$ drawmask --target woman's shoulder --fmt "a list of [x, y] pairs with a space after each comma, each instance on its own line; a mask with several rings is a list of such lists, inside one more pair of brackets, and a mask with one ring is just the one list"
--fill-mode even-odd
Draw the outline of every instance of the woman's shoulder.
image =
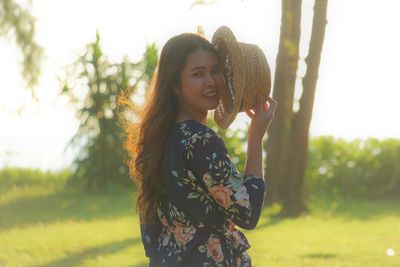
[[206, 125], [203, 124], [193, 119], [189, 119], [184, 121], [183, 121], [176, 124], [178, 128], [178, 129], [182, 134], [184, 137], [189, 138], [193, 138], [193, 136], [201, 135], [205, 135], [208, 137], [215, 137], [219, 139], [220, 139], [219, 135], [212, 129]]
[[210, 149], [211, 147], [215, 148], [225, 148], [225, 144], [222, 138], [212, 129], [206, 125], [194, 120], [190, 119], [179, 123], [180, 139], [180, 143], [184, 146], [186, 150], [200, 149], [205, 148]]

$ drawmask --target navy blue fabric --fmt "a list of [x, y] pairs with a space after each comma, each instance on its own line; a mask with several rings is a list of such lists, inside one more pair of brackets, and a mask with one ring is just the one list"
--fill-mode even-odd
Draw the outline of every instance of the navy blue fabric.
[[165, 148], [160, 153], [164, 153], [164, 172], [166, 191], [163, 199], [157, 209], [157, 221], [152, 224], [141, 224], [141, 233], [146, 255], [150, 260], [150, 266], [251, 266], [251, 259], [246, 251], [250, 246], [245, 236], [236, 226], [246, 229], [252, 229], [256, 226], [259, 219], [265, 195], [266, 187], [264, 180], [260, 177], [241, 174], [229, 157], [226, 147], [222, 139], [210, 128], [194, 120], [188, 120], [175, 124], [171, 130]]

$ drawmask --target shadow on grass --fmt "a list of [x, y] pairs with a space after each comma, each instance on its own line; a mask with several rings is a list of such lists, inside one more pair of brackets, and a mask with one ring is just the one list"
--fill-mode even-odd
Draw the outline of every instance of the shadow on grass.
[[337, 258], [338, 256], [337, 254], [327, 253], [313, 253], [311, 254], [307, 254], [302, 256], [306, 258], [323, 259], [328, 259]]
[[[257, 224], [257, 229], [267, 227], [271, 227], [280, 223], [286, 219], [286, 218], [276, 215], [269, 215], [267, 214], [263, 220], [259, 222], [258, 226]], [[263, 216], [262, 214], [261, 216]]]
[[17, 228], [40, 223], [49, 223], [67, 220], [90, 221], [101, 219], [115, 219], [116, 217], [135, 214], [134, 202], [134, 198], [131, 191], [125, 191], [101, 194], [82, 191], [65, 190], [61, 190], [45, 196], [23, 196], [11, 201], [0, 204], [0, 216], [7, 219], [0, 220], [0, 230], [9, 230], [13, 228]]
[[[308, 210], [298, 217], [299, 218], [310, 215], [312, 216], [324, 218], [334, 218], [348, 220], [374, 220], [382, 216], [391, 216], [400, 217], [400, 200], [395, 198], [365, 199], [360, 199], [345, 197], [323, 196], [325, 197], [318, 196], [320, 197], [315, 197], [309, 200], [307, 204]], [[286, 220], [296, 219], [295, 218], [282, 216], [279, 208], [275, 207], [278, 205], [273, 205], [269, 206], [267, 204], [262, 213], [260, 221], [256, 228], [271, 227], [280, 223]]]
[[[92, 221], [100, 219], [114, 219], [121, 216], [127, 216], [135, 214], [133, 191], [126, 190], [104, 193], [93, 193], [82, 191], [67, 189], [63, 189], [44, 196], [26, 196], [22, 195], [14, 200], [0, 204], [0, 217], [5, 219], [0, 220], [0, 231], [24, 227], [40, 223], [44, 224], [68, 220], [87, 221]], [[375, 217], [390, 215], [400, 217], [400, 201], [397, 199], [380, 199], [376, 200], [366, 199], [354, 199], [331, 196], [318, 196], [310, 199], [308, 203], [309, 211], [307, 214], [314, 216], [327, 218], [331, 217], [347, 219], [370, 220], [377, 218]], [[273, 226], [287, 219], [278, 215], [279, 209], [267, 205], [267, 208], [263, 211], [261, 220], [257, 228]]]
[[[74, 266], [78, 265], [83, 261], [87, 259], [91, 259], [95, 258], [99, 256], [103, 256], [107, 254], [111, 254], [127, 248], [134, 245], [139, 242], [141, 242], [140, 238], [132, 238], [124, 240], [117, 242], [115, 242], [100, 246], [88, 249], [81, 252], [75, 253], [65, 258], [53, 261], [46, 264], [31, 266], [34, 267], [52, 267], [56, 266], [60, 267], [69, 266]], [[134, 267], [145, 266], [144, 262], [131, 266]]]
[[395, 216], [400, 218], [400, 199], [392, 198], [384, 198], [372, 199], [374, 198], [367, 199], [336, 196], [327, 196], [325, 197], [316, 197], [310, 200], [308, 206], [311, 211], [310, 215], [316, 214], [317, 216], [332, 217], [353, 220], [373, 220], [382, 216]]
[[128, 266], [129, 267], [148, 267], [149, 265], [149, 263], [142, 262], [140, 263]]

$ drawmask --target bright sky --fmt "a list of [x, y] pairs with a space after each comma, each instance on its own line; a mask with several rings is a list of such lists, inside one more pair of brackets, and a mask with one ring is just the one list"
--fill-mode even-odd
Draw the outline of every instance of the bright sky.
[[[263, 49], [274, 73], [279, 36], [281, 0], [220, 0], [211, 5], [199, 6], [189, 11], [192, 0], [148, 0], [144, 1], [116, 0], [33, 0], [33, 13], [37, 19], [37, 40], [45, 49], [46, 56], [43, 66], [43, 72], [37, 92], [41, 103], [34, 103], [20, 76], [18, 61], [19, 57], [15, 45], [2, 38], [0, 42], [0, 94], [0, 165], [38, 167], [44, 169], [56, 169], [70, 165], [75, 151], [64, 152], [65, 145], [79, 127], [73, 111], [65, 98], [57, 97], [59, 85], [56, 77], [63, 73], [64, 66], [74, 61], [88, 43], [94, 40], [96, 29], [100, 31], [104, 52], [116, 61], [126, 54], [134, 61], [138, 60], [144, 51], [146, 43], [156, 42], [160, 48], [172, 36], [179, 33], [196, 31], [197, 25], [202, 25], [209, 40], [218, 26], [229, 25], [239, 41], [257, 44]], [[398, 117], [400, 113], [400, 91], [398, 75], [400, 56], [400, 37], [398, 33], [400, 1], [392, 0], [381, 1], [373, 0], [330, 0], [328, 7], [328, 21], [318, 80], [311, 131], [311, 136], [332, 135], [348, 139], [374, 137], [380, 138], [395, 137], [400, 138], [400, 126]], [[301, 58], [306, 57], [311, 26], [313, 1], [303, 0]], [[233, 126], [239, 126], [248, 118], [242, 113]], [[304, 70], [300, 70], [298, 76], [304, 75]]]

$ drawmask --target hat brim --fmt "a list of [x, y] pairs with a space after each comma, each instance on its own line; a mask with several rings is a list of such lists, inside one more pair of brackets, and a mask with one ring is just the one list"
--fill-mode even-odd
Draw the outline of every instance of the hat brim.
[[243, 75], [240, 69], [241, 59], [241, 50], [237, 41], [232, 31], [227, 26], [222, 26], [213, 34], [212, 42], [216, 48], [220, 63], [224, 71], [225, 79], [225, 87], [222, 91], [221, 100], [215, 111], [214, 116], [215, 121], [220, 127], [225, 129], [232, 123], [240, 109], [240, 105], [237, 104], [237, 100], [235, 97], [243, 94], [244, 82], [244, 77], [238, 77]]
[[253, 108], [258, 95], [262, 96], [265, 102], [270, 94], [271, 84], [271, 75], [269, 66], [266, 58], [263, 52], [257, 45], [238, 42], [233, 33], [227, 26], [221, 26], [214, 34], [212, 40], [218, 55], [219, 61], [224, 71], [225, 79], [225, 86], [221, 93], [221, 100], [215, 111], [214, 116], [215, 121], [221, 128], [226, 129], [233, 121], [238, 113]]

